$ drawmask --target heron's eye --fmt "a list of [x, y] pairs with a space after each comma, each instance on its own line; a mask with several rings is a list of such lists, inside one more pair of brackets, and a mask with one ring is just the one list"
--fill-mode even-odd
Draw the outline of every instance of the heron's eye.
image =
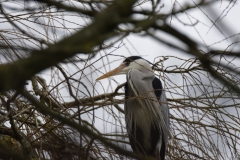
[[128, 61], [124, 63], [127, 64], [125, 65], [129, 66], [130, 62]]

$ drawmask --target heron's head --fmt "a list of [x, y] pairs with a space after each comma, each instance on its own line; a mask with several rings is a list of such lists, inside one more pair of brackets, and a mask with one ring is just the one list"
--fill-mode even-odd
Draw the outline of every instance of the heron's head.
[[152, 71], [151, 67], [148, 61], [139, 56], [130, 56], [132, 57], [128, 57], [119, 65], [121, 66], [119, 66], [111, 71], [110, 71], [96, 79], [97, 80], [99, 80], [116, 75], [125, 74], [130, 70], [134, 68], [139, 70], [142, 71]]

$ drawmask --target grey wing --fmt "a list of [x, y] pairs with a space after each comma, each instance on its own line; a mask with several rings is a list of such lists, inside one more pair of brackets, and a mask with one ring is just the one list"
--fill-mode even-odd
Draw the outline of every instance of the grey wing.
[[169, 120], [169, 108], [167, 102], [166, 93], [165, 95], [165, 90], [163, 90], [162, 84], [160, 80], [160, 78], [159, 80], [156, 76], [152, 82], [152, 85], [154, 89], [155, 94], [157, 98], [161, 104], [161, 106], [163, 109], [163, 113], [164, 119], [166, 123], [166, 124], [168, 128], [170, 123]]
[[[161, 103], [159, 103], [159, 101], [156, 96], [154, 92], [154, 89], [152, 85], [152, 82], [155, 77], [155, 75], [151, 72], [145, 72], [143, 73], [135, 69], [133, 69], [128, 72], [127, 77], [129, 88], [131, 88], [134, 95], [136, 95], [135, 100], [139, 104], [137, 108], [132, 107], [127, 109], [130, 110], [134, 110], [132, 111], [128, 111], [128, 114], [135, 113], [126, 117], [130, 117], [130, 119], [126, 120], [128, 124], [129, 121], [129, 123], [133, 121], [143, 126], [139, 126], [142, 130], [146, 132], [145, 134], [147, 137], [151, 135], [147, 132], [151, 130], [147, 127], [150, 127], [152, 122], [156, 124], [160, 134], [162, 132], [165, 142], [167, 145], [167, 141], [169, 129], [169, 113], [168, 106], [166, 102], [166, 98], [165, 93], [163, 90], [160, 99]], [[143, 118], [144, 115], [144, 120]]]
[[148, 71], [149, 75], [146, 75], [146, 73], [143, 73], [135, 69], [131, 69], [133, 70], [130, 70], [127, 76], [129, 76], [128, 79], [128, 83], [131, 87], [132, 88], [137, 100], [142, 107], [147, 106], [149, 107], [145, 108], [149, 110], [147, 110], [153, 117], [154, 118], [158, 118], [160, 124], [164, 131], [168, 131], [168, 126], [169, 122], [168, 117], [169, 111], [166, 99], [165, 92], [163, 91], [160, 100], [161, 98], [161, 107], [159, 107], [159, 102], [155, 95], [154, 90], [151, 84], [154, 77], [156, 76], [152, 73]]

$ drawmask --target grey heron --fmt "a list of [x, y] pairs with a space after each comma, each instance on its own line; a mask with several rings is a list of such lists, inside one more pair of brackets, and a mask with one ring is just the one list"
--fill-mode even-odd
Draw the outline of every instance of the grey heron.
[[130, 144], [133, 150], [137, 154], [152, 156], [159, 160], [164, 160], [168, 141], [169, 127], [169, 110], [166, 99], [165, 92], [163, 89], [161, 81], [156, 77], [148, 61], [139, 56], [132, 56], [127, 58], [121, 63], [119, 67], [101, 76], [97, 80], [103, 79], [112, 76], [122, 74], [126, 74], [127, 81], [125, 85], [125, 105], [124, 109], [125, 113], [126, 126], [129, 138]]

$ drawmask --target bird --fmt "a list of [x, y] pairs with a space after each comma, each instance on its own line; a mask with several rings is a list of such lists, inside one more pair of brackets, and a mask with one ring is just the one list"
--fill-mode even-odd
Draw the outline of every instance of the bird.
[[169, 131], [169, 107], [168, 107], [166, 95], [161, 82], [159, 78], [156, 77], [151, 67], [151, 63], [147, 60], [139, 56], [132, 56], [125, 58], [120, 66], [110, 71], [95, 80], [100, 80], [109, 77], [117, 75], [126, 74], [125, 95], [124, 111], [125, 115], [126, 127], [131, 147], [134, 153], [139, 154], [143, 156], [151, 156], [158, 160], [164, 160], [165, 158], [168, 141]]

